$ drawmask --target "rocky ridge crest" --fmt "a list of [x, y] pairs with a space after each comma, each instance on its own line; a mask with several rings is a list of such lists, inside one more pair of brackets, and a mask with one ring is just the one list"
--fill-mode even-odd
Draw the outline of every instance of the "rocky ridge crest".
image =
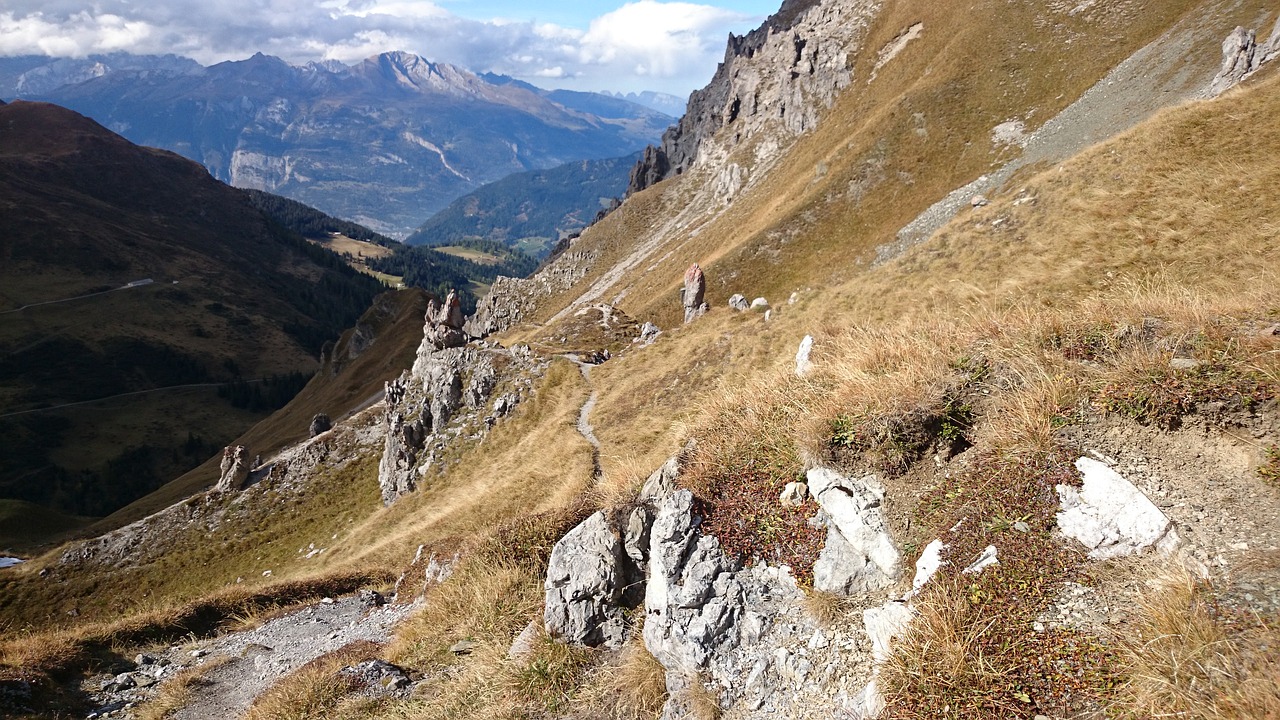
[[525, 345], [508, 349], [490, 341], [470, 341], [457, 295], [452, 291], [442, 305], [431, 301], [425, 315], [424, 336], [412, 368], [384, 386], [383, 422], [386, 434], [378, 476], [383, 502], [389, 505], [404, 494], [415, 491], [422, 477], [440, 469], [436, 466], [455, 441], [479, 441], [495, 423], [532, 392], [534, 380], [547, 370], [548, 362], [532, 354]]
[[[722, 155], [734, 147], [765, 133], [769, 139], [761, 146], [763, 155], [777, 154], [781, 138], [791, 138], [814, 128], [822, 112], [833, 104], [838, 93], [851, 83], [852, 71], [849, 59], [880, 3], [850, 0], [789, 0], [760, 27], [742, 36], [730, 35], [724, 58], [708, 86], [693, 93], [678, 124], [665, 131], [660, 145], [648, 147], [632, 172], [627, 195], [638, 192], [663, 180], [686, 172], [694, 165]], [[720, 135], [727, 128], [734, 132]]]

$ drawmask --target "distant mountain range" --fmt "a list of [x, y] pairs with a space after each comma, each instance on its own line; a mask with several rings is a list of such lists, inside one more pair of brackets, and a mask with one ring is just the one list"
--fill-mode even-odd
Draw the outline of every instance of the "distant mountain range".
[[606, 95], [644, 106], [674, 118], [678, 118], [683, 115], [686, 109], [688, 98], [661, 92], [643, 91], [644, 92], [614, 93], [605, 92]]
[[432, 217], [405, 240], [406, 244], [443, 246], [478, 240], [497, 242], [538, 258], [545, 257], [559, 239], [583, 229], [626, 191], [630, 172], [639, 158], [639, 153], [620, 158], [578, 161], [555, 168], [514, 174], [478, 189], [458, 199]]
[[555, 167], [572, 161], [620, 157], [656, 141], [673, 118], [632, 101], [601, 94], [543, 90], [505, 76], [480, 76], [458, 67], [399, 52], [381, 54], [350, 66], [334, 61], [296, 66], [266, 55], [206, 67], [176, 56], [104, 55], [75, 61], [43, 58], [0, 58], [0, 93], [53, 102], [81, 112], [138, 144], [169, 149], [203, 164], [215, 177], [236, 186], [271, 191], [395, 237], [404, 237], [458, 196], [513, 173]]

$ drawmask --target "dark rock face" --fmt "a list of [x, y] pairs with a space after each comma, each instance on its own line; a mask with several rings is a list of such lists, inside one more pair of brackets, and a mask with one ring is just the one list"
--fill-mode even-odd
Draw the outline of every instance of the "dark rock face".
[[332, 427], [332, 423], [328, 415], [324, 413], [318, 413], [313, 418], [309, 427], [309, 433], [310, 437], [314, 437], [322, 433], [329, 431]]

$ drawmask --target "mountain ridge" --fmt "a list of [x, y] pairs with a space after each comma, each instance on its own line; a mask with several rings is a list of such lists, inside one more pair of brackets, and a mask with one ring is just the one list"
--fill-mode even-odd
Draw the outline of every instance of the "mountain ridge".
[[608, 118], [574, 108], [585, 102], [578, 94], [560, 94], [568, 105], [556, 101], [557, 91], [533, 91], [523, 84], [493, 84], [462, 68], [401, 52], [376, 55], [350, 66], [334, 63], [312, 63], [296, 66], [260, 53], [248, 59], [184, 71], [121, 70], [42, 92], [38, 96], [85, 113], [137, 143], [170, 149], [204, 164], [215, 177], [236, 186], [272, 191], [394, 236], [408, 233], [453, 197], [514, 172], [550, 167], [574, 160], [615, 157], [639, 150], [665, 128], [670, 119], [643, 107], [599, 96], [598, 102], [609, 104]]

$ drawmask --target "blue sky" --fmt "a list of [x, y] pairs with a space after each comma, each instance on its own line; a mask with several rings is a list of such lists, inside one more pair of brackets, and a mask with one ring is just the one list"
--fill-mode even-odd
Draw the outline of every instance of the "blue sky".
[[[533, 3], [514, 0], [441, 0], [441, 5], [458, 15], [478, 20], [487, 20], [495, 18], [510, 18], [528, 21], [553, 23], [585, 30], [592, 19], [623, 6], [625, 2], [553, 2]], [[782, 0], [730, 0], [723, 2], [712, 2], [708, 4], [755, 16], [767, 16], [778, 9]]]
[[532, 3], [509, 0], [0, 0], [0, 56], [35, 54], [66, 58], [120, 51], [144, 54], [173, 52], [206, 63], [243, 59], [259, 51], [297, 64], [322, 59], [351, 63], [385, 51], [403, 50], [477, 71], [508, 74], [544, 87], [620, 91], [654, 90], [681, 95], [706, 84], [723, 55], [727, 33], [746, 33], [779, 7], [781, 0], [631, 0], [627, 1]]

